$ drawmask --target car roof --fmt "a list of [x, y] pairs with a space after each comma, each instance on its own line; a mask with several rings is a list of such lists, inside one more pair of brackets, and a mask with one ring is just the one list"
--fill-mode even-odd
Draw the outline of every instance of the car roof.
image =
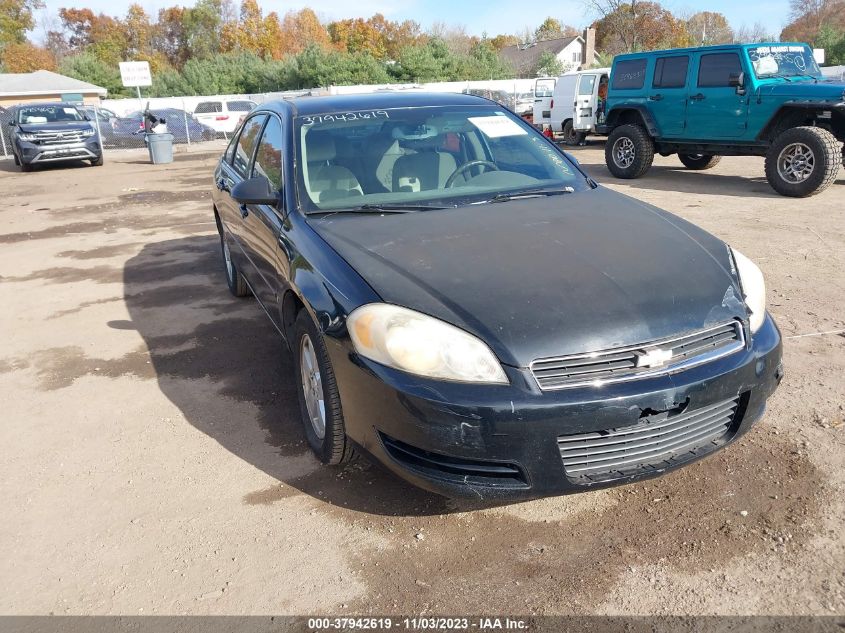
[[475, 106], [483, 105], [499, 107], [495, 102], [476, 96], [457, 93], [440, 93], [416, 91], [410, 91], [312, 97], [298, 97], [283, 101], [278, 101], [262, 104], [258, 108], [282, 111], [286, 102], [294, 108], [293, 115], [312, 115], [328, 113], [415, 107], [446, 106], [454, 105]]
[[15, 109], [19, 109], [29, 107], [42, 107], [46, 106], [59, 107], [72, 107], [76, 108], [85, 107], [80, 104], [75, 103], [71, 102], [30, 102], [28, 103], [18, 104], [12, 107]]
[[647, 51], [636, 53], [630, 53], [618, 55], [613, 59], [615, 64], [617, 60], [633, 58], [640, 58], [652, 56], [660, 56], [676, 54], [686, 54], [703, 51], [709, 52], [713, 52], [721, 50], [735, 50], [741, 48], [756, 48], [770, 46], [806, 46], [806, 43], [796, 42], [762, 42], [758, 43], [730, 43], [708, 46], [657, 50]]

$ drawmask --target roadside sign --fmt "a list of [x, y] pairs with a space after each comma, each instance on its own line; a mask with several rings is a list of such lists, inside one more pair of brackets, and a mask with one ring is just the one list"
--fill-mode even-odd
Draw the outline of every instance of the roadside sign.
[[131, 87], [152, 86], [150, 67], [148, 61], [132, 61], [130, 62], [120, 62], [119, 65], [122, 82], [125, 87]]
[[814, 58], [817, 63], [821, 65], [825, 64], [825, 49], [821, 49], [815, 48], [813, 51]]

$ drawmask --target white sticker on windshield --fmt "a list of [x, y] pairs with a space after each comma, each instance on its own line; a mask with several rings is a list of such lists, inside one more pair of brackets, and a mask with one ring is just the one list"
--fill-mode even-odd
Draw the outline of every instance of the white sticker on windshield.
[[484, 116], [482, 117], [468, 117], [469, 121], [487, 136], [490, 138], [498, 138], [508, 136], [524, 135], [528, 132], [517, 123], [506, 116]]
[[64, 108], [63, 109], [65, 114], [72, 114], [70, 115], [76, 114], [76, 109], [74, 108], [70, 108], [66, 107]]

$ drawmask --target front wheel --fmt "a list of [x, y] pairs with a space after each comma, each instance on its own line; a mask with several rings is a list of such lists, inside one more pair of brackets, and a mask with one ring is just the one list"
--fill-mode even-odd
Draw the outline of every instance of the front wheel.
[[774, 190], [781, 195], [793, 197], [806, 197], [814, 195], [826, 189], [836, 180], [842, 159], [839, 142], [832, 133], [822, 128], [805, 126], [788, 129], [778, 136], [766, 154], [765, 167], [767, 180]]
[[652, 165], [655, 151], [653, 142], [647, 131], [641, 125], [625, 124], [614, 129], [609, 136], [605, 146], [606, 165], [613, 176], [624, 179], [633, 179], [638, 178], [645, 174]]
[[713, 168], [720, 162], [722, 157], [717, 155], [691, 154], [678, 154], [679, 159], [684, 166], [691, 170], [707, 170]]
[[233, 261], [231, 252], [229, 242], [222, 227], [219, 227], [219, 231], [221, 246], [221, 251], [223, 260], [227, 286], [231, 294], [236, 297], [244, 297], [250, 294], [249, 288], [245, 280]]
[[567, 120], [562, 129], [563, 141], [566, 146], [576, 146], [582, 143], [586, 137], [584, 133], [576, 131], [572, 120]]
[[294, 329], [293, 349], [302, 422], [307, 441], [315, 455], [322, 463], [333, 465], [351, 461], [356, 455], [346, 435], [339, 394], [328, 353], [322, 336], [308, 312], [303, 307], [297, 316]]
[[90, 162], [91, 166], [102, 166], [104, 163], [104, 159], [102, 155], [99, 156], [99, 157], [95, 159], [91, 159]]

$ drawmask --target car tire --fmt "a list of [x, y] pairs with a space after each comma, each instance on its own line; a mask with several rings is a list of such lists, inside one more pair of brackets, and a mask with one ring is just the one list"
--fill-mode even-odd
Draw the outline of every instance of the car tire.
[[20, 168], [22, 172], [30, 172], [33, 170], [33, 166], [31, 164], [20, 161]]
[[228, 240], [222, 228], [218, 227], [221, 245], [221, 252], [224, 268], [224, 272], [228, 288], [231, 294], [236, 297], [247, 297], [250, 293], [249, 287], [243, 276], [237, 268], [232, 258]]
[[566, 146], [576, 146], [583, 142], [586, 137], [584, 133], [576, 131], [571, 120], [567, 120], [563, 127], [562, 131], [563, 141]]
[[329, 465], [341, 464], [353, 460], [357, 455], [346, 435], [339, 393], [328, 353], [322, 336], [307, 310], [303, 308], [299, 312], [295, 321], [292, 345], [302, 423], [308, 444], [321, 463]]
[[678, 156], [682, 164], [687, 168], [691, 170], [707, 170], [713, 168], [720, 162], [722, 157], [717, 155], [689, 154], [680, 154], [679, 152]]
[[765, 171], [768, 182], [777, 193], [791, 197], [808, 197], [822, 192], [836, 180], [842, 159], [840, 145], [835, 136], [824, 128], [804, 126], [789, 129], [780, 134], [774, 141], [766, 154]]
[[17, 156], [13, 152], [13, 158], [15, 166], [20, 166], [20, 161]]
[[624, 124], [614, 129], [609, 136], [605, 148], [606, 165], [613, 176], [624, 179], [633, 179], [638, 178], [645, 174], [653, 163], [655, 151], [653, 141], [647, 132], [642, 126], [634, 124]]
[[100, 155], [100, 157], [96, 159], [91, 159], [90, 162], [91, 166], [102, 166], [104, 163], [104, 159], [102, 155]]

